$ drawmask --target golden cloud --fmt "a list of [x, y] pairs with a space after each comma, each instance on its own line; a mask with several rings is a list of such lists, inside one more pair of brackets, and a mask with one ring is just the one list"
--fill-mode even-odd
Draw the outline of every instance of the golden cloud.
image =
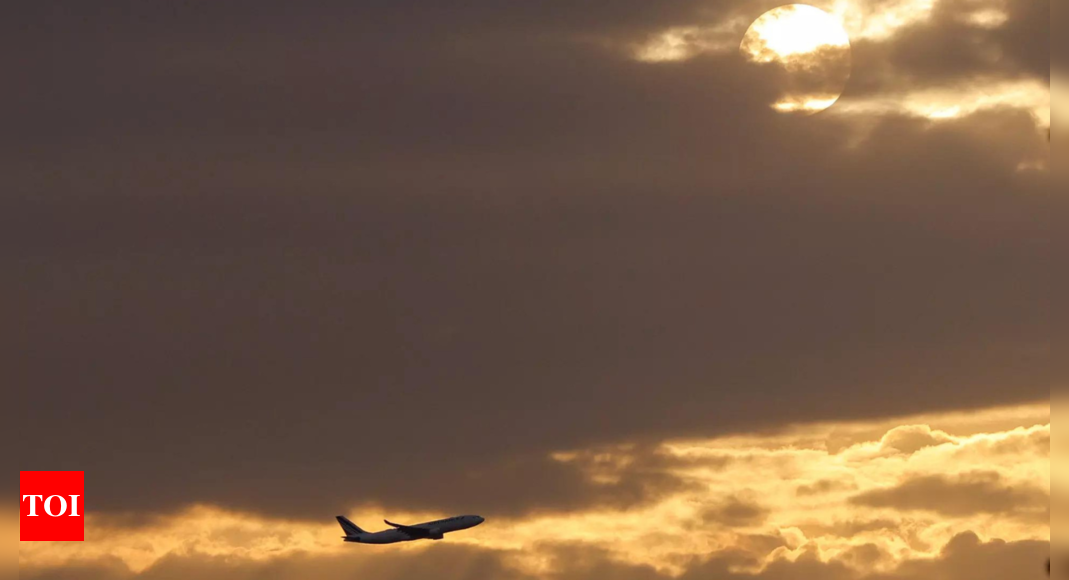
[[[796, 426], [776, 432], [689, 441], [668, 441], [652, 449], [626, 444], [605, 449], [564, 451], [554, 454], [554, 461], [575, 463], [595, 484], [613, 486], [633, 474], [663, 469], [667, 480], [688, 482], [644, 506], [626, 510], [601, 507], [499, 520], [449, 539], [450, 544], [498, 553], [509, 567], [525, 574], [544, 574], [560, 565], [559, 551], [569, 546], [592, 550], [618, 565], [643, 567], [666, 574], [682, 574], [699, 559], [745, 556], [734, 568], [755, 573], [783, 562], [814, 561], [867, 573], [893, 570], [911, 560], [937, 557], [959, 534], [972, 533], [982, 540], [1049, 541], [1049, 523], [1037, 515], [1049, 513], [1050, 473], [1050, 405], [1032, 405], [973, 413], [905, 418], [901, 420]], [[86, 544], [19, 544], [19, 567], [50, 567], [113, 559], [137, 573], [173, 557], [265, 562], [298, 556], [331, 558], [346, 554], [363, 556], [340, 542], [333, 523], [276, 520], [201, 506], [171, 517], [129, 518], [90, 516]], [[376, 506], [361, 506], [352, 514], [355, 521], [373, 522], [385, 515]], [[403, 521], [422, 521], [439, 513], [387, 514]], [[430, 546], [419, 543], [397, 547], [402, 552], [426, 550]]]

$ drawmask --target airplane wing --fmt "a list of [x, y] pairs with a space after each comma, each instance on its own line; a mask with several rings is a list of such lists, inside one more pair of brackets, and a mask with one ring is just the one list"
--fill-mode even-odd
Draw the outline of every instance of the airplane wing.
[[428, 538], [431, 534], [430, 530], [418, 527], [404, 525], [393, 523], [387, 520], [384, 520], [386, 524], [395, 528], [415, 538]]

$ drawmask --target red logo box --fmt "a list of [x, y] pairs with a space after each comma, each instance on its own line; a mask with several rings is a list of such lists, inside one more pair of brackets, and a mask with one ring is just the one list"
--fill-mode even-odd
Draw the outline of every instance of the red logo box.
[[20, 541], [84, 541], [84, 516], [85, 512], [84, 491], [84, 472], [20, 472], [20, 495], [21, 501], [20, 524]]

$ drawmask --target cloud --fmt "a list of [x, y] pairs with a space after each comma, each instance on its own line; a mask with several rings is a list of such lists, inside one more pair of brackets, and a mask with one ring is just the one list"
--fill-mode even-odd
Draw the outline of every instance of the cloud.
[[[369, 578], [707, 580], [1028, 580], [1049, 552], [1051, 467], [1049, 410], [1041, 404], [1069, 375], [1055, 355], [1069, 343], [1056, 301], [1069, 284], [1059, 264], [1069, 240], [1066, 201], [1049, 176], [1049, 20], [1061, 9], [1044, 0], [826, 3], [854, 35], [852, 81], [835, 108], [803, 120], [770, 109], [791, 84], [786, 70], [749, 66], [736, 54], [743, 30], [774, 3], [762, 1], [440, 2], [419, 8], [382, 1], [316, 3], [237, 0], [208, 6], [35, 2], [0, 31], [18, 49], [4, 103], [15, 114], [0, 138], [0, 245], [4, 367], [18, 413], [2, 426], [22, 469], [85, 469], [91, 502], [90, 543], [19, 545], [19, 577], [105, 580]], [[368, 553], [340, 545], [331, 516], [344, 512], [367, 524], [388, 515], [404, 521], [468, 511], [490, 516], [489, 524], [451, 541]]]
[[1019, 517], [1049, 506], [1050, 498], [1048, 493], [1036, 487], [1006, 485], [998, 473], [975, 472], [952, 478], [940, 475], [912, 478], [893, 488], [862, 493], [852, 499], [853, 504], [873, 507], [929, 511], [948, 516], [960, 516], [979, 513], [999, 514]]
[[881, 441], [881, 447], [886, 450], [896, 451], [902, 453], [911, 454], [924, 448], [954, 442], [952, 438], [945, 433], [934, 431], [927, 425], [915, 425], [896, 428], [888, 432]]
[[[418, 483], [402, 484], [397, 494], [410, 494], [409, 508], [455, 505], [457, 510], [479, 511], [496, 515], [517, 516], [531, 510], [542, 511], [566, 511], [595, 508], [625, 509], [639, 507], [687, 489], [692, 485], [671, 473], [672, 458], [662, 455], [656, 447], [630, 449], [623, 455], [596, 449], [562, 455], [515, 457], [462, 474], [446, 477], [451, 486], [440, 494]], [[612, 460], [621, 460], [627, 463], [605, 463]], [[525, 498], [517, 503], [517, 492]]]
[[[1050, 453], [1027, 443], [1049, 437], [1049, 409], [1040, 405], [937, 416], [908, 417], [889, 421], [800, 425], [772, 432], [698, 440], [676, 440], [648, 446], [625, 444], [553, 453], [545, 462], [510, 471], [480, 473], [471, 480], [472, 511], [489, 516], [486, 525], [449, 537], [449, 544], [501, 554], [508, 566], [538, 576], [553, 558], [578, 561], [582, 556], [556, 556], [566, 546], [586, 554], [606, 554], [612, 564], [680, 575], [705, 558], [738, 560], [730, 569], [756, 572], [782, 560], [815, 559], [824, 564], [837, 563], [856, 572], [884, 572], [910, 559], [928, 558], [963, 532], [1018, 542], [1049, 538], [1050, 512], [1046, 481], [1050, 481]], [[21, 544], [18, 561], [26, 568], [64, 568], [112, 557], [139, 574], [179, 557], [215, 558], [262, 563], [303, 558], [331, 558], [351, 553], [365, 555], [340, 542], [332, 513], [286, 518], [251, 510], [239, 511], [204, 505], [163, 516], [91, 512], [84, 544]], [[355, 501], [341, 512], [369, 530], [384, 518], [408, 523], [430, 520], [451, 513], [433, 505], [446, 500], [428, 489], [425, 510], [415, 501], [395, 506]], [[950, 441], [905, 453], [884, 449], [889, 434], [915, 432], [923, 424]], [[427, 542], [394, 547], [411, 559], [442, 544]], [[960, 480], [954, 473], [976, 474]]]
[[9, 194], [0, 198], [0, 283], [9, 293], [0, 313], [9, 331], [0, 341], [19, 410], [8, 439], [30, 441], [16, 453], [21, 468], [50, 457], [49, 469], [86, 469], [99, 511], [173, 513], [201, 503], [274, 517], [316, 519], [360, 503], [424, 510], [470, 511], [475, 503], [506, 514], [569, 509], [588, 502], [638, 506], [679, 482], [638, 473], [618, 484], [591, 485], [583, 470], [546, 459], [554, 452], [775, 429], [805, 421], [844, 421], [1044, 400], [1066, 373], [1051, 356], [1066, 342], [1065, 326], [1049, 315], [1066, 275], [1052, 268], [1066, 242], [1064, 200], [1043, 177], [1017, 171], [1050, 151], [1029, 112], [1010, 104], [936, 124], [894, 112], [790, 119], [769, 110], [781, 87], [730, 55], [706, 51], [685, 62], [647, 64], [590, 39], [609, 39], [624, 46], [677, 26], [711, 26], [764, 7], [752, 3], [703, 8], [690, 2], [543, 3], [521, 8], [483, 1], [444, 4], [417, 13], [386, 3], [330, 3], [313, 12], [279, 2], [231, 3], [200, 10], [143, 6], [90, 10], [68, 3], [37, 6], [4, 31], [23, 48], [8, 108], [19, 111], [0, 144]]
[[533, 577], [506, 567], [496, 553], [461, 547], [443, 547], [438, 549], [421, 553], [417, 558], [386, 554], [370, 556], [333, 556], [313, 558], [299, 555], [284, 559], [262, 563], [223, 558], [174, 556], [161, 561], [152, 567], [140, 573], [132, 573], [119, 567], [90, 563], [61, 570], [20, 570], [20, 575], [35, 580], [76, 577], [94, 580], [176, 580], [196, 577], [208, 580], [227, 578], [235, 580], [269, 578], [280, 580], [315, 577], [348, 578], [379, 578], [385, 580], [431, 576], [448, 580], [479, 580], [489, 578], [505, 580], [525, 580]]
[[796, 495], [803, 496], [819, 495], [837, 491], [854, 489], [857, 485], [846, 482], [831, 480], [820, 480], [808, 485], [800, 485], [796, 490]]
[[897, 573], [878, 578], [921, 578], [932, 576], [954, 580], [995, 580], [1007, 578], [1041, 578], [1045, 573], [1044, 565], [1049, 555], [1049, 542], [1029, 542], [1011, 543], [995, 540], [985, 543], [974, 534], [965, 533], [957, 537], [944, 548], [939, 558], [933, 561], [923, 561], [911, 562], [901, 567]]
[[[209, 558], [175, 557], [139, 574], [132, 574], [105, 563], [89, 563], [66, 571], [91, 580], [174, 580], [196, 576], [205, 580], [259, 578], [286, 580], [311, 577], [354, 578], [372, 577], [387, 580], [431, 575], [446, 580], [473, 580], [489, 578], [504, 580], [526, 580], [536, 578], [555, 580], [590, 580], [596, 578], [615, 578], [625, 580], [663, 580], [670, 577], [648, 567], [616, 563], [608, 554], [575, 547], [557, 549], [549, 554], [547, 568], [537, 573], [526, 572], [509, 565], [510, 554], [443, 546], [414, 555], [335, 556], [324, 558], [295, 557], [266, 564]], [[817, 580], [889, 580], [903, 578], [922, 580], [948, 579], [995, 580], [1010, 577], [1032, 579], [1030, 572], [1038, 561], [1037, 578], [1042, 577], [1042, 566], [1048, 551], [1048, 544], [1040, 542], [984, 542], [971, 534], [963, 534], [946, 547], [936, 558], [908, 561], [885, 573], [859, 573], [845, 563], [864, 557], [865, 548], [843, 555], [842, 562], [825, 563], [810, 556], [793, 561], [779, 560], [759, 571], [743, 572], [734, 569], [747, 561], [738, 555], [695, 561], [681, 577], [687, 580], [784, 580], [802, 577]], [[58, 570], [20, 569], [20, 578], [39, 580], [64, 577]]]
[[[861, 41], [856, 47], [862, 61], [874, 65], [858, 69], [861, 80], [882, 77], [886, 82], [882, 88], [939, 84], [949, 84], [974, 78], [999, 77], [1010, 79], [1033, 77], [1049, 83], [1049, 26], [1046, 33], [1036, 20], [1039, 14], [1049, 14], [1050, 2], [1041, 0], [1023, 0], [1008, 2], [977, 2], [970, 0], [943, 0], [933, 3], [934, 9], [928, 18], [900, 29], [892, 39], [883, 41]], [[1015, 37], [1023, 30], [1034, 30], [1033, 38], [1026, 40]]]
[[0, 538], [4, 539], [0, 550], [0, 572], [7, 577], [17, 577], [11, 575], [17, 575], [18, 559], [19, 529], [18, 516], [12, 506], [0, 512]]
[[733, 498], [723, 503], [708, 509], [702, 514], [702, 519], [705, 525], [722, 525], [732, 527], [744, 527], [762, 524], [768, 517], [769, 511], [758, 504], [741, 500], [737, 498]]

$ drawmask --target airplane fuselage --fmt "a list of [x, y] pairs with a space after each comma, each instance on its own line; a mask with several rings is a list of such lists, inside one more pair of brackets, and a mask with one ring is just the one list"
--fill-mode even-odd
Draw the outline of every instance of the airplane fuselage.
[[352, 524], [346, 520], [343, 524], [346, 534], [342, 539], [348, 543], [355, 543], [379, 545], [398, 543], [424, 539], [441, 540], [448, 533], [469, 529], [481, 524], [486, 520], [479, 516], [460, 516], [409, 526], [395, 524], [387, 522], [393, 529], [373, 533], [361, 531], [357, 532], [349, 528]]

